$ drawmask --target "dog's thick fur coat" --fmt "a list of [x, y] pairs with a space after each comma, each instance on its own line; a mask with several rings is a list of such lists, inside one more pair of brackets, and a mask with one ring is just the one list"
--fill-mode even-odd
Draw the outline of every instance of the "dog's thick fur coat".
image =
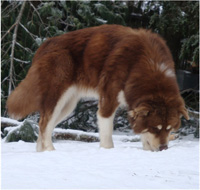
[[8, 111], [11, 117], [22, 118], [33, 112], [40, 111], [40, 132], [37, 145], [37, 151], [54, 150], [51, 138], [52, 132], [55, 126], [64, 119], [72, 112], [80, 98], [86, 96], [95, 96], [99, 98], [99, 109], [97, 114], [100, 133], [100, 144], [102, 147], [109, 148], [113, 147], [112, 136], [113, 120], [116, 110], [119, 105], [126, 105], [129, 111], [130, 121], [136, 133], [142, 133], [144, 149], [156, 150], [163, 149], [167, 146], [169, 138], [169, 134], [172, 129], [178, 129], [180, 122], [179, 116], [183, 115], [188, 119], [187, 113], [177, 85], [174, 68], [174, 63], [170, 52], [164, 40], [156, 34], [142, 29], [136, 30], [126, 27], [115, 25], [104, 25], [85, 29], [72, 32], [59, 36], [51, 38], [44, 42], [37, 51], [35, 55], [30, 69], [26, 77], [11, 94], [8, 99], [7, 104]]

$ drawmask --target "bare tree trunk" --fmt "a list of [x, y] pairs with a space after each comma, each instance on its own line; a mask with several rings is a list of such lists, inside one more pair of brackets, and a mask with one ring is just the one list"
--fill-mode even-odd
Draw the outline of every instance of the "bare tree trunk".
[[9, 78], [9, 82], [8, 95], [10, 95], [12, 88], [12, 86], [14, 86], [13, 74], [14, 72], [14, 52], [17, 36], [18, 27], [23, 13], [26, 2], [25, 0], [22, 5], [18, 16], [15, 23], [15, 27], [13, 36], [12, 45], [11, 53], [10, 58], [10, 63]]

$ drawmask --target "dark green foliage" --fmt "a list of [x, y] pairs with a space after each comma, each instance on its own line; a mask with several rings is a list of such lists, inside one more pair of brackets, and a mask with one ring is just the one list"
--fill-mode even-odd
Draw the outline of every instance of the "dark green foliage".
[[[199, 64], [199, 35], [197, 34], [195, 35], [193, 35], [188, 38], [187, 38], [183, 40], [182, 41], [182, 45], [180, 55], [179, 57], [182, 59], [187, 59], [188, 57], [191, 61], [196, 63], [196, 66], [200, 65]], [[192, 54], [192, 58], [191, 56]]]
[[153, 14], [150, 20], [150, 28], [159, 33], [165, 38], [171, 50], [176, 64], [176, 68], [181, 68], [183, 60], [187, 60], [192, 61], [197, 65], [199, 64], [199, 24], [198, 26], [199, 20], [199, 2], [191, 1], [179, 2], [175, 1], [171, 2], [167, 1], [159, 2], [159, 3], [162, 8], [160, 9], [160, 13], [156, 12]]

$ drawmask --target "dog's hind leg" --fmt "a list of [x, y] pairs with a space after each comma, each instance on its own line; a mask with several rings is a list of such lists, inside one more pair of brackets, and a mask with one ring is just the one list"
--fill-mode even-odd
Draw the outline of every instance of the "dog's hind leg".
[[67, 116], [69, 116], [75, 108], [77, 104], [77, 102], [80, 100], [76, 97], [72, 97], [65, 105], [61, 111], [59, 116], [57, 118], [55, 124], [56, 122], [56, 125], [63, 121], [66, 117], [67, 119]]
[[48, 114], [41, 114], [40, 122], [39, 123], [40, 127], [40, 131], [37, 143], [37, 151], [41, 152], [42, 151], [48, 151], [53, 150], [55, 149], [52, 142], [52, 133], [55, 126], [71, 113], [75, 107], [78, 100], [77, 96], [76, 95], [76, 88], [72, 86], [73, 87], [68, 88], [66, 92], [64, 93], [63, 94], [57, 103], [52, 113], [53, 114], [46, 115]]
[[40, 122], [39, 123], [40, 129], [38, 138], [37, 142], [37, 146], [36, 148], [38, 152], [46, 151], [50, 151], [55, 149], [52, 143], [52, 139], [51, 138], [52, 132], [55, 126], [53, 125], [52, 120], [52, 116], [49, 116], [41, 114], [40, 118]]

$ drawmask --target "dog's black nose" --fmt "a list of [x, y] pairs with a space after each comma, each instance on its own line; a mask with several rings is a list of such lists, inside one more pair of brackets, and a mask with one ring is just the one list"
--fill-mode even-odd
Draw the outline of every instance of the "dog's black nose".
[[160, 151], [168, 149], [168, 146], [166, 145], [160, 145], [159, 149]]

